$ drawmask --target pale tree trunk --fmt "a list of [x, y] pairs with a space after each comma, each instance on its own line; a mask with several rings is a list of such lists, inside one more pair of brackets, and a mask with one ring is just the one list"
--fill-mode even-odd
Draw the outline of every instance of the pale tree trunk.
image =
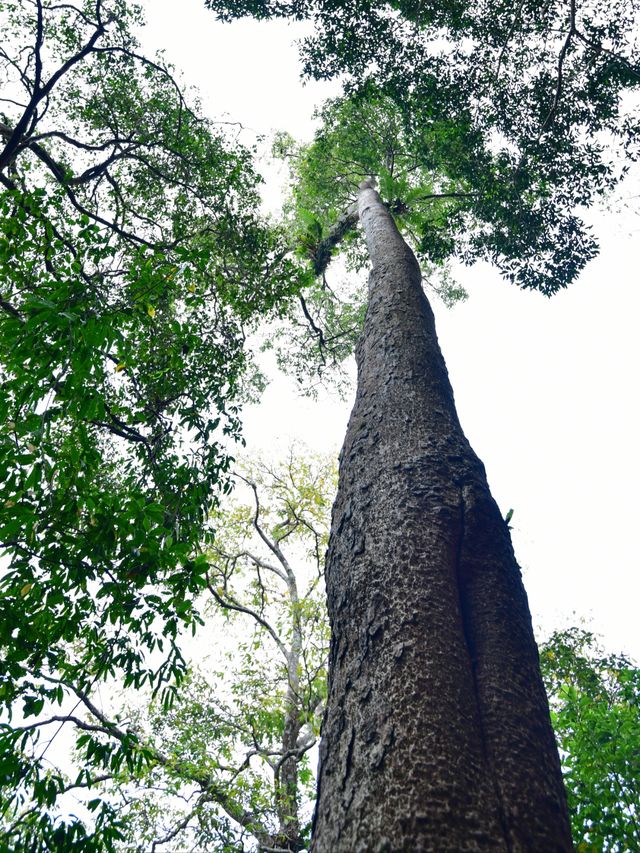
[[287, 561], [283, 559], [283, 565], [287, 573], [292, 625], [291, 643], [287, 657], [288, 686], [285, 709], [285, 722], [282, 743], [282, 752], [283, 758], [275, 777], [276, 799], [279, 827], [277, 842], [282, 849], [289, 851], [298, 851], [304, 849], [304, 843], [301, 838], [298, 765], [301, 757], [297, 751], [302, 725], [302, 713], [300, 697], [300, 681], [299, 672], [302, 649], [302, 634], [299, 597], [295, 576], [291, 570]]
[[360, 216], [372, 262], [365, 328], [357, 349], [358, 391], [341, 456], [339, 490], [334, 509], [326, 576], [331, 629], [330, 686], [320, 751], [319, 788], [312, 849], [317, 853], [385, 851], [490, 851], [552, 853], [572, 850], [565, 795], [526, 597], [507, 527], [488, 489], [484, 468], [463, 435], [418, 264], [374, 189], [365, 182], [359, 196]]

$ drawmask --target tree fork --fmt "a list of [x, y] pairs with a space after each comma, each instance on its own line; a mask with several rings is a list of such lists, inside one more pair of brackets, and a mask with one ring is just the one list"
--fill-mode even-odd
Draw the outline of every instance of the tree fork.
[[564, 853], [573, 849], [560, 766], [541, 677], [527, 600], [506, 524], [489, 492], [484, 469], [461, 430], [430, 307], [422, 289], [419, 265], [370, 181], [361, 184], [358, 211], [372, 262], [366, 323], [357, 347], [358, 389], [341, 456], [339, 486], [333, 514], [326, 578], [331, 629], [329, 696], [322, 731], [318, 794], [312, 849], [316, 853], [417, 850], [438, 853], [477, 851]]

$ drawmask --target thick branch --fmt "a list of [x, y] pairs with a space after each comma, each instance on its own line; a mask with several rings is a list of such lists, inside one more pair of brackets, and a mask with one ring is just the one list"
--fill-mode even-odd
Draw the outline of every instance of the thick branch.
[[343, 213], [329, 231], [326, 237], [319, 243], [314, 252], [312, 258], [313, 269], [316, 276], [322, 275], [326, 270], [330, 262], [333, 249], [344, 239], [345, 235], [357, 225], [358, 219], [357, 203], [354, 203]]
[[33, 93], [31, 99], [14, 129], [0, 156], [0, 172], [4, 170], [12, 160], [14, 154], [20, 145], [36, 112], [39, 103], [47, 97], [60, 79], [75, 65], [89, 55], [96, 43], [105, 32], [105, 25], [100, 23], [89, 40], [78, 52], [59, 67], [43, 87], [41, 83], [41, 69], [40, 48], [42, 44], [42, 13], [41, 4], [39, 4], [38, 15], [38, 27], [35, 50], [36, 62], [36, 70]]
[[543, 123], [538, 135], [538, 140], [541, 138], [551, 123], [558, 108], [563, 90], [564, 78], [563, 68], [566, 55], [573, 37], [576, 33], [576, 9], [575, 0], [571, 0], [570, 11], [570, 27], [560, 52], [557, 65], [557, 80], [556, 89], [553, 102], [548, 114]]
[[247, 557], [250, 561], [254, 563], [256, 567], [265, 569], [275, 574], [286, 583], [288, 579], [286, 575], [282, 570], [260, 558], [247, 550], [243, 550], [238, 552], [233, 555], [228, 554], [219, 549], [216, 549], [217, 553], [224, 559], [236, 561], [242, 557]]

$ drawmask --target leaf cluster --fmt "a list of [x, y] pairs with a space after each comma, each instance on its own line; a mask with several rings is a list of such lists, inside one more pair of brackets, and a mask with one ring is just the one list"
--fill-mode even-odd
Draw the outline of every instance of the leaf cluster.
[[552, 719], [560, 752], [568, 795], [574, 840], [578, 851], [630, 851], [640, 849], [640, 831], [637, 811], [640, 800], [640, 670], [624, 655], [607, 654], [599, 646], [593, 634], [580, 626], [553, 634], [540, 648], [541, 667], [551, 705]]

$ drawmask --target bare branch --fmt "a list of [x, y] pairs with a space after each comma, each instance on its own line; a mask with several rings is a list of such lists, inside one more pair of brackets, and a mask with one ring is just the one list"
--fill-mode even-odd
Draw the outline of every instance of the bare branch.
[[295, 583], [295, 576], [284, 554], [276, 542], [270, 539], [263, 530], [259, 521], [261, 508], [256, 484], [239, 474], [235, 473], [236, 477], [249, 485], [253, 492], [256, 507], [254, 515], [253, 524], [254, 528], [262, 540], [277, 558], [284, 568], [289, 583], [293, 580]]
[[247, 550], [240, 551], [232, 555], [226, 553], [220, 549], [215, 549], [217, 554], [223, 559], [236, 561], [242, 557], [246, 557], [257, 566], [275, 574], [286, 583], [288, 579], [285, 573], [277, 567], [267, 562], [251, 552]]
[[248, 615], [261, 625], [270, 635], [283, 655], [287, 662], [289, 658], [289, 652], [277, 633], [267, 620], [256, 611], [248, 607], [243, 605], [230, 596], [226, 597], [221, 596], [214, 588], [207, 572], [207, 586], [211, 594], [218, 603], [223, 607]]

